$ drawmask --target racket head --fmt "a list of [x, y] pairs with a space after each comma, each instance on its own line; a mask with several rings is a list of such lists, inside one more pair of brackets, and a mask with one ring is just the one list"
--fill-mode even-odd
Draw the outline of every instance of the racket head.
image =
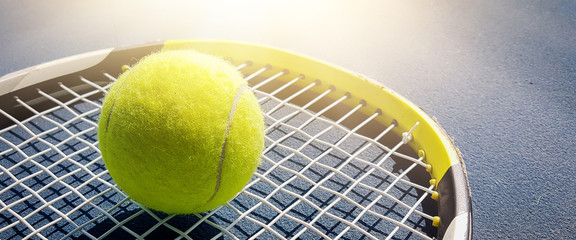
[[[465, 168], [461, 155], [450, 138], [435, 120], [414, 104], [381, 84], [375, 81], [314, 59], [274, 48], [239, 42], [175, 40], [117, 49], [107, 49], [51, 62], [6, 75], [0, 79], [2, 94], [0, 98], [0, 108], [5, 116], [0, 123], [0, 129], [6, 129], [24, 122], [29, 119], [70, 100], [98, 102], [111, 80], [109, 76], [118, 76], [122, 70], [121, 66], [134, 64], [142, 57], [154, 52], [182, 49], [190, 49], [227, 58], [233, 65], [242, 66], [241, 71], [248, 76], [251, 87], [262, 85], [263, 93], [273, 93], [284, 85], [270, 86], [262, 83], [280, 73], [284, 83], [297, 78], [289, 87], [275, 94], [282, 95], [285, 90], [293, 93], [306, 88], [310, 97], [297, 97], [290, 99], [285, 104], [305, 106], [308, 99], [325, 94], [325, 98], [334, 100], [347, 96], [337, 104], [340, 110], [323, 112], [322, 117], [336, 122], [344, 113], [361, 105], [355, 114], [362, 115], [356, 120], [348, 120], [338, 123], [348, 129], [353, 129], [368, 116], [375, 116], [373, 126], [359, 128], [358, 132], [363, 136], [377, 137], [371, 129], [384, 128], [393, 125], [392, 131], [396, 137], [392, 137], [389, 144], [400, 141], [406, 143], [397, 151], [401, 154], [414, 155], [414, 159], [421, 159], [427, 172], [423, 178], [417, 181], [428, 181], [431, 188], [430, 197], [437, 200], [436, 209], [431, 211], [434, 216], [432, 223], [438, 227], [436, 237], [451, 239], [471, 238], [472, 218], [471, 198]], [[26, 221], [20, 216], [12, 217], [10, 202], [18, 202], [11, 196], [9, 201], [1, 206], [8, 223], [17, 219], [22, 223]], [[127, 201], [112, 184], [102, 184], [100, 192], [110, 188], [119, 193], [118, 202]], [[309, 110], [320, 113], [327, 104], [311, 104]], [[8, 170], [18, 163], [3, 168], [3, 178], [15, 175]], [[97, 178], [111, 182], [104, 169], [99, 169], [97, 173], [103, 175]], [[57, 103], [46, 100], [46, 95], [54, 96], [58, 99]], [[15, 150], [16, 146], [8, 146], [0, 150], [5, 152]], [[21, 105], [22, 101], [32, 107], [36, 113]], [[90, 162], [97, 161], [98, 149], [93, 149], [95, 156]], [[5, 233], [14, 230], [7, 227], [0, 227]], [[90, 117], [90, 121], [96, 121], [97, 113]], [[126, 227], [120, 223], [115, 223], [111, 226]], [[73, 89], [74, 94], [60, 86], [64, 85], [68, 89]], [[89, 79], [93, 84], [87, 84], [83, 79]], [[202, 219], [207, 215], [198, 215], [197, 218]], [[75, 229], [81, 228], [81, 224], [76, 224]], [[278, 99], [290, 98], [290, 94]], [[6, 186], [16, 186], [20, 184], [9, 184]], [[44, 93], [39, 95], [37, 88]], [[159, 213], [152, 213], [153, 218]], [[105, 208], [98, 212], [106, 212]], [[13, 100], [18, 95], [18, 101]]]

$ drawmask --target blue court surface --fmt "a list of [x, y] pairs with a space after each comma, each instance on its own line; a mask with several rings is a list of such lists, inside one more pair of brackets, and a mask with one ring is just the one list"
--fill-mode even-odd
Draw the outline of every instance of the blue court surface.
[[114, 48], [161, 40], [180, 39], [215, 39], [254, 43], [292, 51], [335, 65], [376, 80], [411, 100], [437, 119], [459, 147], [466, 164], [473, 200], [473, 233], [475, 239], [572, 239], [576, 237], [576, 85], [576, 1], [454, 1], [287, 1], [283, 2], [263, 1], [43, 1], [18, 1], [0, 1], [0, 76], [25, 68], [60, 58], [106, 48]]

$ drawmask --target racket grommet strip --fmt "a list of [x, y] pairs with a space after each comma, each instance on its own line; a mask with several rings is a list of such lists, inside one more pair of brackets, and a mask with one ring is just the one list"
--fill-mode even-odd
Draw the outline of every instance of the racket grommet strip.
[[426, 157], [426, 154], [424, 150], [420, 149], [419, 151], [418, 149], [418, 155], [420, 159], [421, 157], [424, 161]]
[[122, 72], [124, 72], [130, 69], [131, 69], [131, 67], [127, 65], [122, 65], [121, 68]]
[[[317, 78], [314, 82], [315, 86], [318, 86], [322, 84], [322, 81], [318, 79]], [[304, 77], [306, 76], [304, 75], [300, 75]]]
[[441, 220], [439, 216], [435, 216], [434, 218], [433, 216], [432, 225], [435, 227], [439, 227], [441, 222]]
[[429, 184], [432, 186], [436, 186], [436, 181], [437, 183], [436, 179], [432, 178], [434, 179], [430, 179], [429, 182]]
[[439, 193], [437, 191], [433, 191], [431, 194], [431, 198], [434, 200], [438, 200], [439, 196]]
[[428, 164], [426, 164], [426, 171], [430, 173], [432, 172], [432, 165]]
[[390, 125], [394, 125], [395, 127], [399, 127], [399, 124], [397, 120], [395, 119], [393, 119], [391, 123], [390, 124]]

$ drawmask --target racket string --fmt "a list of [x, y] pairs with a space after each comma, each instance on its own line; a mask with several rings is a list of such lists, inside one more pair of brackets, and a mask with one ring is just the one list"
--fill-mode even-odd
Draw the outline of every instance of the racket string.
[[[9, 169], [3, 168], [3, 173], [5, 173], [14, 180], [14, 183], [4, 190], [15, 189], [17, 185], [27, 191], [30, 194], [10, 205], [16, 205], [23, 201], [27, 201], [31, 198], [35, 198], [43, 205], [36, 208], [30, 213], [25, 216], [16, 215], [19, 222], [27, 226], [31, 232], [29, 236], [35, 235], [39, 232], [57, 222], [63, 219], [71, 222], [67, 215], [55, 208], [51, 203], [62, 199], [73, 193], [81, 197], [83, 196], [74, 188], [66, 183], [63, 179], [79, 172], [81, 170], [77, 169], [61, 177], [57, 177], [50, 169], [57, 166], [67, 160], [68, 156], [58, 149], [61, 145], [65, 144], [66, 140], [56, 145], [52, 144], [36, 134], [21, 122], [10, 116], [2, 110], [2, 114], [14, 121], [19, 128], [31, 135], [29, 139], [23, 142], [25, 144], [35, 141], [41, 142], [48, 148], [36, 154], [29, 156], [21, 150], [21, 148], [10, 143], [11, 147], [22, 155], [24, 159]], [[48, 208], [54, 213], [61, 217], [37, 229], [28, 224], [27, 219], [46, 208]], [[57, 184], [62, 185], [70, 191], [48, 202], [39, 194]], [[17, 166], [23, 165], [27, 163], [31, 164], [40, 170], [20, 179], [9, 172]], [[32, 179], [43, 173], [54, 179], [38, 190], [34, 190], [23, 183]], [[46, 167], [33, 159], [51, 151], [57, 152], [63, 158]], [[7, 210], [14, 215], [14, 212], [9, 209]], [[26, 105], [18, 99], [19, 103]], [[37, 115], [43, 118], [46, 118], [42, 115]], [[10, 207], [3, 204], [5, 208]], [[2, 153], [7, 155], [7, 152]], [[5, 142], [7, 141], [2, 137]]]
[[[292, 127], [289, 125], [284, 124], [279, 121], [275, 121], [275, 123], [280, 123], [280, 125], [288, 126], [294, 131], [290, 133], [285, 135], [285, 137], [290, 137], [291, 134], [297, 131], [298, 131], [302, 132], [299, 130], [303, 127], [302, 126], [298, 127]], [[406, 171], [390, 185], [390, 187], [384, 191], [385, 194], [399, 179], [404, 175], [409, 172], [410, 169], [414, 167], [416, 166], [416, 164], [412, 164], [411, 168]], [[349, 134], [354, 133], [358, 128], [362, 127], [364, 123], [359, 125], [355, 128], [356, 129], [351, 130]], [[412, 206], [406, 205], [405, 206], [410, 209], [410, 213], [414, 211], [416, 209]], [[293, 149], [294, 154], [295, 153], [299, 153], [303, 149], [301, 148], [299, 149]], [[397, 145], [399, 146], [407, 143], [407, 142], [405, 137], [402, 142]], [[278, 189], [284, 189], [284, 186], [280, 185], [279, 186], [275, 186], [277, 190]], [[275, 141], [275, 144], [271, 144], [268, 148], [275, 147], [276, 143]], [[342, 118], [333, 125], [338, 125], [339, 122], [345, 118]], [[333, 146], [329, 146], [332, 147], [329, 149], [336, 149], [337, 145]], [[415, 126], [407, 133], [409, 134], [414, 130]], [[332, 173], [339, 172], [340, 171], [332, 169]], [[408, 214], [400, 224], [402, 224], [409, 215]], [[296, 111], [293, 113], [300, 113], [304, 111], [302, 111]], [[427, 214], [427, 218], [431, 219], [432, 217], [428, 215]], [[288, 159], [292, 156], [290, 155], [284, 159]], [[342, 233], [343, 235], [349, 228], [349, 227]], [[293, 236], [297, 238], [300, 234]], [[287, 117], [291, 117], [290, 113], [289, 115], [288, 113]], [[317, 184], [316, 186], [322, 186], [321, 184]], [[338, 202], [337, 201], [341, 199], [341, 198], [335, 201], [336, 204]], [[301, 233], [307, 229], [303, 229], [300, 233]], [[359, 218], [358, 218], [353, 222], [355, 223]], [[393, 150], [389, 152], [395, 152], [395, 150]], [[396, 199], [395, 199], [396, 201], [400, 202], [402, 202]], [[268, 129], [270, 129], [274, 126], [272, 126]], [[258, 176], [261, 178], [262, 180], [262, 176]], [[425, 190], [429, 190], [431, 188], [429, 188]], [[351, 226], [355, 226], [353, 223]], [[408, 229], [410, 228], [408, 227], [404, 227]], [[265, 199], [263, 200], [267, 200], [269, 199]], [[356, 109], [353, 110], [357, 110], [357, 107]], [[349, 113], [348, 115], [345, 116], [349, 116]], [[290, 180], [286, 181], [289, 182]], [[368, 208], [364, 209], [367, 210]], [[394, 232], [397, 231], [396, 229]], [[361, 105], [358, 106], [361, 107]], [[377, 116], [377, 114], [374, 115]], [[309, 134], [308, 137], [310, 137]], [[330, 207], [327, 208], [330, 209]], [[273, 194], [269, 195], [270, 196]]]
[[[263, 164], [237, 199], [208, 213], [193, 215], [198, 219], [184, 228], [176, 223], [181, 217], [154, 212], [132, 201], [112, 183], [102, 163], [95, 134], [101, 101], [91, 99], [98, 94], [105, 94], [111, 84], [100, 84], [80, 76], [81, 81], [92, 89], [81, 93], [75, 88], [59, 84], [63, 92], [73, 98], [64, 102], [50, 94], [39, 91], [41, 96], [55, 103], [55, 107], [39, 112], [22, 100], [17, 102], [34, 113], [35, 117], [21, 121], [16, 120], [0, 109], [0, 113], [15, 122], [15, 125], [0, 131], [0, 143], [6, 143], [6, 150], [0, 149], [1, 155], [17, 154], [24, 160], [10, 165], [0, 165], [0, 178], [15, 181], [0, 191], [0, 196], [19, 187], [34, 194], [6, 203], [0, 197], [0, 214], [13, 216], [16, 220], [0, 229], [0, 234], [18, 226], [23, 226], [29, 230], [27, 238], [35, 236], [42, 239], [53, 238], [55, 225], [68, 225], [65, 238], [82, 235], [92, 239], [102, 239], [122, 231], [135, 238], [143, 238], [152, 235], [161, 228], [166, 228], [178, 235], [178, 239], [191, 239], [190, 234], [207, 225], [218, 231], [210, 237], [245, 238], [272, 237], [282, 239], [319, 237], [324, 238], [354, 238], [358, 233], [372, 239], [393, 237], [401, 228], [429, 240], [424, 233], [412, 229], [416, 223], [412, 216], [417, 215], [429, 220], [431, 216], [421, 211], [419, 205], [432, 191], [432, 186], [424, 187], [404, 178], [416, 169], [427, 165], [420, 159], [398, 152], [398, 146], [389, 147], [379, 141], [393, 130], [393, 125], [386, 127], [375, 137], [367, 137], [357, 132], [379, 117], [378, 111], [348, 129], [341, 124], [357, 114], [367, 104], [363, 101], [348, 110], [335, 120], [324, 117], [326, 113], [338, 108], [351, 99], [350, 95], [345, 94], [335, 98], [336, 89], [331, 86], [311, 96], [306, 96], [321, 85], [320, 80], [304, 82], [304, 75], [298, 75], [266, 65], [259, 67], [251, 63], [244, 63], [237, 68], [250, 73], [246, 79], [254, 83], [252, 87], [265, 111], [265, 119], [269, 126], [266, 130], [266, 148], [263, 154]], [[41, 205], [22, 217], [16, 208], [38, 197]], [[51, 181], [40, 189], [34, 189], [23, 183], [45, 174]], [[156, 222], [144, 231], [134, 229], [132, 224], [142, 218], [151, 218]], [[399, 158], [412, 164], [398, 173], [387, 169]], [[32, 165], [40, 170], [23, 177], [11, 173], [25, 166]], [[2, 136], [15, 131], [31, 136], [14, 143]], [[38, 226], [30, 218], [46, 212], [52, 217], [46, 224]], [[42, 194], [57, 186], [66, 192], [57, 197], [47, 197]], [[48, 148], [30, 153], [26, 145], [42, 143]], [[369, 223], [372, 218], [385, 220], [393, 225], [388, 233], [384, 224]], [[110, 221], [110, 227], [104, 232], [94, 231], [91, 227]], [[38, 130], [27, 127], [40, 120], [49, 126]], [[60, 207], [61, 202], [75, 198], [72, 209]], [[384, 207], [383, 198], [405, 210], [396, 210], [396, 206]], [[53, 160], [45, 167], [42, 159], [52, 153]], [[55, 169], [62, 164], [75, 169], [64, 171]], [[117, 79], [105, 72], [103, 76], [111, 81]], [[58, 143], [51, 143], [52, 135], [57, 135]], [[292, 103], [302, 98], [309, 99], [296, 105]], [[406, 202], [404, 198], [416, 198], [415, 202]], [[280, 85], [268, 91], [267, 85]], [[349, 213], [342, 214], [344, 209], [351, 209]], [[73, 184], [71, 178], [79, 178]], [[286, 223], [293, 228], [284, 228]], [[222, 217], [227, 214], [235, 217]]]
[[[344, 96], [325, 108], [320, 112], [315, 114], [305, 110], [305, 107], [315, 103], [319, 98], [315, 99], [301, 108], [294, 106], [297, 110], [289, 114], [283, 113], [285, 114], [284, 119], [277, 120], [271, 117], [271, 114], [280, 107], [285, 107], [286, 101], [274, 98], [281, 103], [277, 105], [273, 109], [267, 112], [266, 117], [273, 119], [273, 124], [267, 129], [273, 129], [278, 124], [282, 125], [294, 131], [311, 138], [311, 136], [301, 129], [313, 120], [319, 120], [331, 124], [331, 127], [338, 127], [344, 129], [339, 123], [346, 119], [353, 112], [349, 112], [346, 116], [333, 123], [323, 118], [319, 118], [320, 115], [329, 110], [342, 101], [347, 99], [348, 97]], [[295, 115], [300, 113], [306, 113], [313, 116], [311, 119], [300, 126], [296, 127], [283, 123], [285, 119], [294, 117]], [[378, 140], [384, 136], [382, 134], [371, 140], [371, 143], [377, 143], [381, 147], [392, 154], [397, 155], [414, 162], [424, 167], [428, 166], [421, 159], [417, 159], [398, 153], [379, 143]], [[402, 140], [402, 144], [405, 144], [409, 142], [409, 137], [414, 130], [420, 123], [415, 123], [411, 129], [403, 135], [405, 135]], [[319, 142], [330, 147], [332, 149], [339, 150], [341, 153], [350, 155], [347, 151], [341, 149], [337, 146], [321, 140], [316, 140]], [[357, 130], [365, 125], [369, 121], [365, 121], [357, 126], [348, 133], [351, 134], [356, 134]], [[429, 189], [419, 185], [413, 184], [409, 181], [405, 181], [405, 183], [410, 184], [414, 187], [420, 188], [422, 190], [426, 191]], [[257, 92], [260, 94], [267, 95], [269, 100], [275, 94], [268, 94], [261, 92]], [[328, 91], [318, 97], [324, 97], [333, 90], [331, 89]], [[283, 135], [283, 138], [289, 138], [294, 132]], [[385, 169], [380, 169], [381, 171], [385, 172], [394, 177], [394, 175]], [[306, 89], [316, 86], [316, 82], [307, 86]], [[292, 99], [301, 93], [298, 92], [288, 98]], [[370, 118], [372, 119], [380, 114], [377, 112]], [[276, 145], [271, 144], [265, 152]], [[299, 149], [294, 152], [300, 152], [303, 149]], [[292, 81], [283, 86], [283, 87], [292, 83]], [[357, 159], [361, 161], [366, 161], [362, 159]], [[361, 106], [362, 105], [358, 105], [357, 108]], [[382, 133], [387, 133], [387, 131]]]

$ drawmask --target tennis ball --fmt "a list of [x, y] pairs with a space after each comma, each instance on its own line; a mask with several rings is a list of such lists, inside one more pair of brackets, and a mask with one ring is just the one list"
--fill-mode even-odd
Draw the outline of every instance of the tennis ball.
[[119, 187], [136, 201], [149, 208], [172, 214], [187, 214], [207, 211], [225, 203], [234, 197], [249, 181], [259, 163], [264, 145], [264, 122], [260, 106], [241, 75], [231, 64], [217, 57], [188, 50], [176, 50], [154, 53], [142, 59], [130, 69], [120, 75], [105, 97], [99, 123], [98, 138], [103, 160], [110, 174]]

